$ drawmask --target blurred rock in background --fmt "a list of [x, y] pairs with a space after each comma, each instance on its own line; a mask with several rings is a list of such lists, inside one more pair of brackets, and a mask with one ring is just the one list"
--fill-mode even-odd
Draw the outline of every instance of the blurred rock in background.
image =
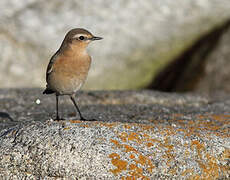
[[[223, 89], [230, 91], [229, 81], [230, 67], [229, 59], [230, 55], [230, 31], [228, 26], [230, 19], [230, 0], [224, 0], [201, 0], [155, 0], [137, 1], [125, 0], [108, 1], [88, 0], [83, 1], [71, 0], [67, 1], [43, 0], [0, 0], [0, 87], [44, 87], [46, 67], [51, 56], [58, 49], [65, 34], [70, 28], [81, 27], [90, 30], [93, 34], [104, 37], [103, 41], [90, 45], [89, 50], [93, 58], [93, 64], [86, 84], [83, 88], [90, 89], [131, 89], [148, 87], [168, 91], [185, 91], [189, 90], [208, 91]], [[155, 87], [155, 79], [159, 79], [160, 74], [165, 73], [169, 68], [171, 72], [182, 71], [184, 73], [169, 73], [179, 75], [172, 80], [170, 87], [163, 88]], [[171, 70], [171, 64], [177, 64], [179, 59], [189, 59], [187, 65], [180, 63]], [[201, 71], [192, 71], [193, 61], [199, 69], [202, 65]], [[187, 85], [183, 85], [182, 81], [190, 82], [191, 79], [192, 84], [191, 88]], [[188, 74], [194, 74], [194, 76], [189, 77]]]
[[230, 20], [222, 25], [210, 32], [203, 36], [198, 40], [194, 44], [173, 60], [169, 63], [153, 78], [152, 82], [146, 88], [153, 89], [168, 92], [184, 92], [193, 90], [202, 93], [202, 92], [209, 93], [219, 91], [230, 91], [230, 85], [226, 82], [230, 82], [230, 62], [228, 58], [230, 54], [229, 48], [230, 42]]

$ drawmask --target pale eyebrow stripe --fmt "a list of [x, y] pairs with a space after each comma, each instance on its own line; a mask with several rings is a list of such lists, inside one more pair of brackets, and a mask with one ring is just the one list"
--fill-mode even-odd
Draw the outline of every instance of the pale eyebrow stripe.
[[87, 35], [83, 34], [75, 34], [77, 35], [73, 36], [73, 38], [77, 38], [81, 36], [85, 36], [84, 37]]

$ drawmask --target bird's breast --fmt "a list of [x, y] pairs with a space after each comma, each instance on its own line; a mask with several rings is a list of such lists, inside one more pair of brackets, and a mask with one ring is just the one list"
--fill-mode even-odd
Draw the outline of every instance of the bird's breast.
[[82, 57], [77, 56], [69, 57], [62, 57], [56, 61], [56, 62], [54, 65], [54, 69], [56, 72], [61, 74], [65, 76], [71, 76], [82, 79], [86, 74], [87, 76], [90, 67], [91, 61], [91, 60], [90, 56], [86, 55]]
[[52, 87], [52, 89], [54, 89], [62, 94], [70, 94], [71, 92], [75, 92], [80, 89], [82, 85], [83, 85], [88, 74], [89, 69], [91, 64], [91, 59], [89, 55], [84, 55], [86, 56], [61, 56], [57, 59], [53, 65], [53, 71], [50, 75], [50, 83]]

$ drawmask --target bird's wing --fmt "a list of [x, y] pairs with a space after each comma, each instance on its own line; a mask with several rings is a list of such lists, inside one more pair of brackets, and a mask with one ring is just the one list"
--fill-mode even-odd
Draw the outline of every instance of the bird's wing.
[[53, 69], [53, 65], [55, 61], [56, 60], [59, 53], [59, 51], [57, 51], [51, 58], [49, 63], [47, 67], [46, 74], [46, 82], [50, 73], [51, 75], [51, 73]]

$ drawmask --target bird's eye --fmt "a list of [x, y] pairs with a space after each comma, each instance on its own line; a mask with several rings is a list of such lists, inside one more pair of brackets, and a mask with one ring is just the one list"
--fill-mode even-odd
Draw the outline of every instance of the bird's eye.
[[86, 38], [84, 36], [80, 36], [79, 39], [80, 40], [84, 40]]

